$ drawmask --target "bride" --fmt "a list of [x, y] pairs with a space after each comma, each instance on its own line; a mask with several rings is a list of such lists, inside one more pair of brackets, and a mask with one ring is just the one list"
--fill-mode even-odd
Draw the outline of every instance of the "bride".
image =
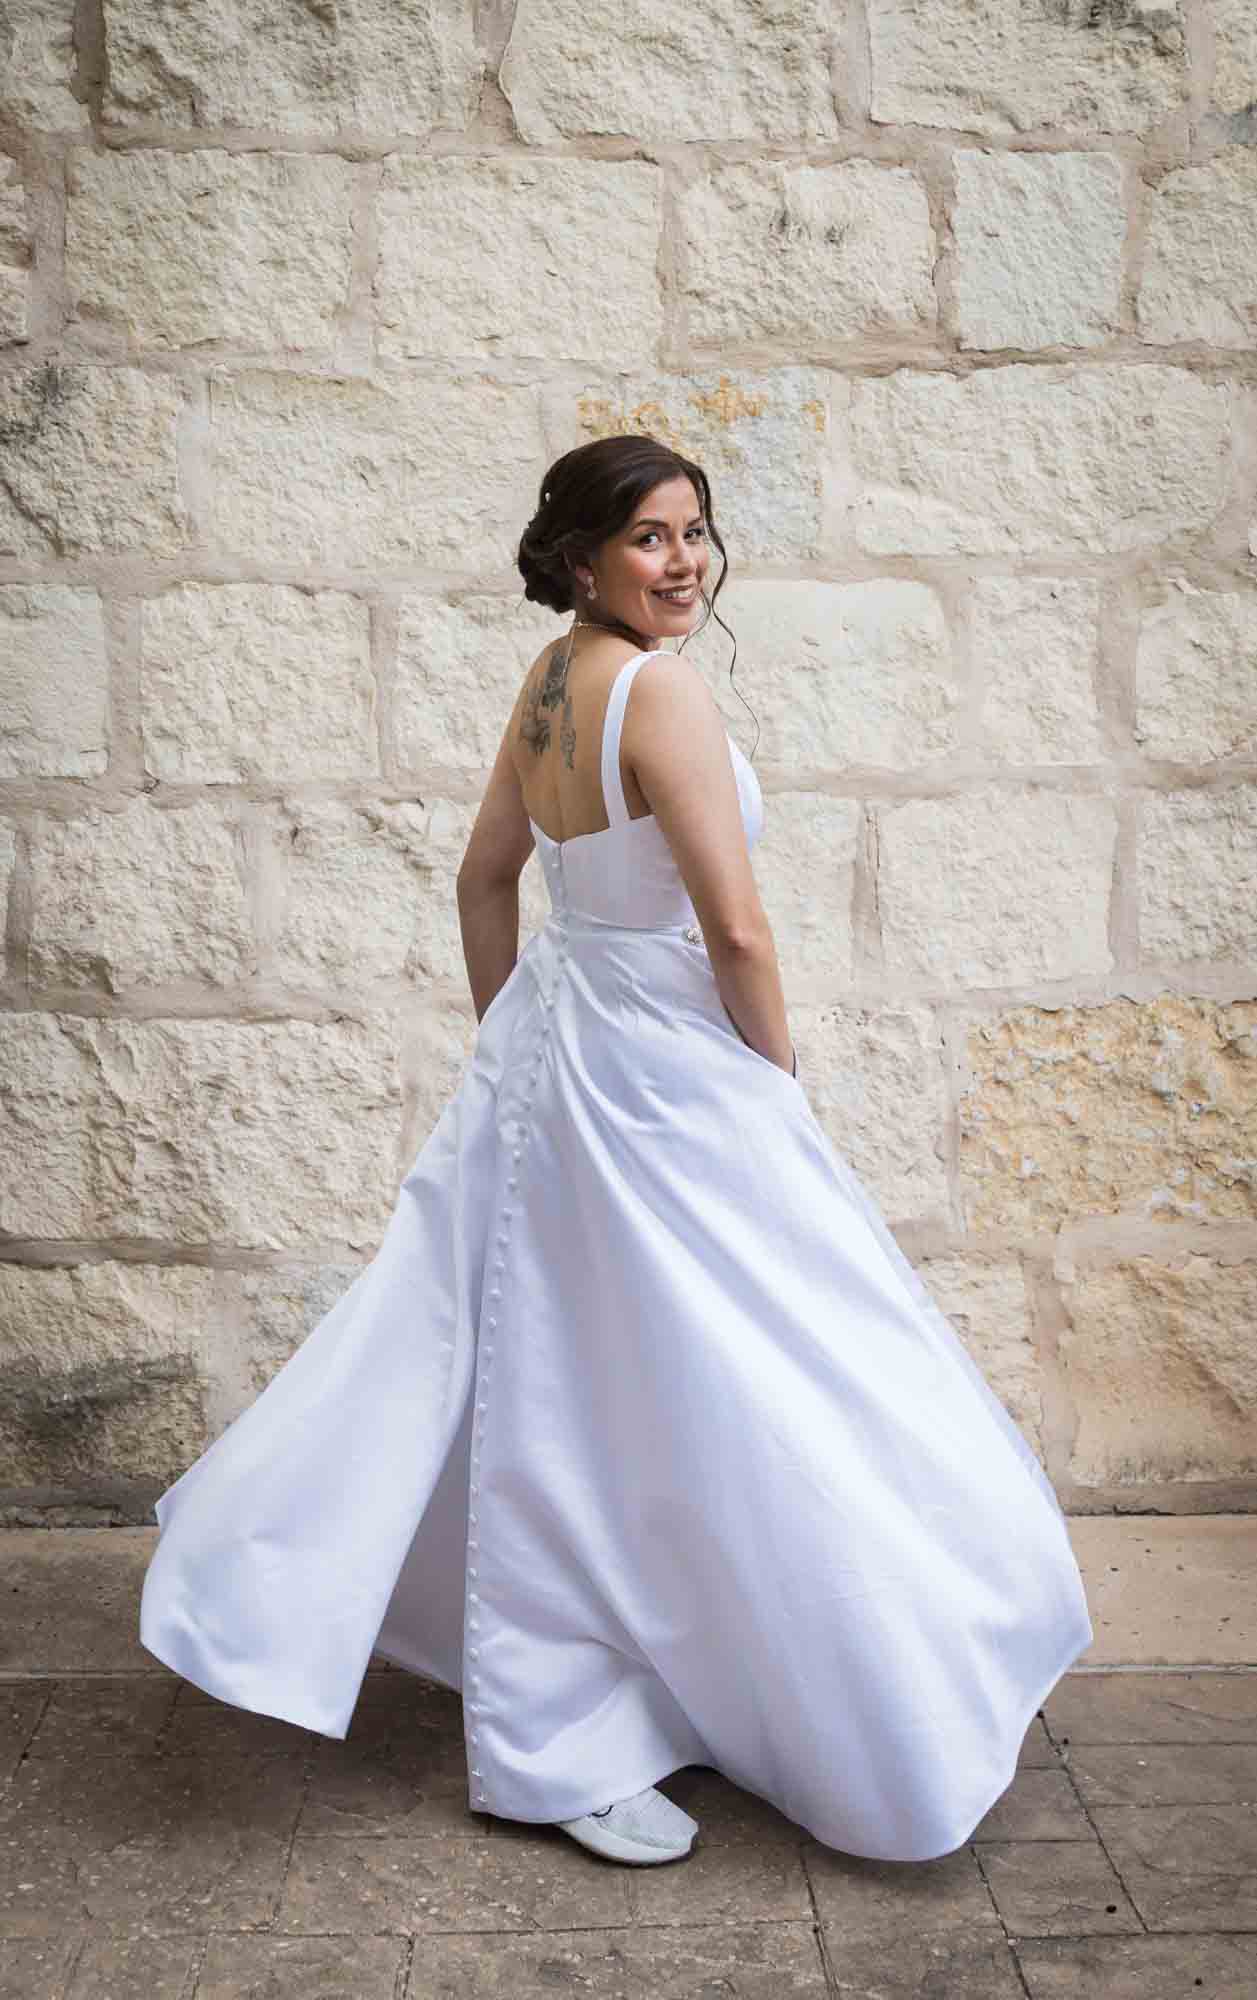
[[[758, 778], [681, 646], [713, 612], [726, 567], [705, 471], [657, 439], [629, 434], [584, 444], [551, 465], [517, 552], [527, 597], [572, 619], [520, 685], [457, 879], [458, 913], [479, 1032], [463, 1077], [404, 1179], [380, 1250], [257, 1398], [156, 1503], [161, 1533], [144, 1582], [140, 1638], [158, 1658], [221, 1699], [343, 1737], [372, 1651], [462, 1692], [472, 1810], [558, 1826], [601, 1855], [640, 1866], [685, 1857], [699, 1829], [657, 1784], [685, 1764], [710, 1764], [832, 1846], [874, 1859], [930, 1859], [961, 1845], [1010, 1781], [1034, 1710], [1094, 1636], [1062, 1512], [1046, 1473], [813, 1113], [797, 1070], [774, 943], [751, 863], [766, 815]], [[518, 877], [536, 851], [551, 901], [546, 921], [520, 951]]]

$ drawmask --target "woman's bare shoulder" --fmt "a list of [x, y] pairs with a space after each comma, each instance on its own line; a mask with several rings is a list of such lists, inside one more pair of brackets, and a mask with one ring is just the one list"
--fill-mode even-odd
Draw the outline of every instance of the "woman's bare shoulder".
[[630, 711], [643, 719], [670, 716], [673, 722], [720, 719], [720, 711], [707, 677], [694, 660], [680, 653], [663, 651], [647, 661], [636, 677], [634, 686], [641, 689], [630, 703]]

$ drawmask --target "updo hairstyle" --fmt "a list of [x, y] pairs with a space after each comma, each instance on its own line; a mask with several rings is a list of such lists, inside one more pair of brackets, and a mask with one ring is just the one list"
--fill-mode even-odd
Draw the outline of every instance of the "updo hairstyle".
[[566, 558], [590, 564], [602, 543], [625, 527], [643, 498], [660, 483], [682, 476], [689, 478], [698, 496], [706, 534], [721, 558], [721, 571], [709, 598], [704, 590], [705, 622], [713, 615], [733, 641], [736, 660], [736, 639], [714, 607], [729, 568], [725, 547], [713, 519], [709, 482], [702, 467], [649, 434], [629, 433], [592, 440], [557, 457], [541, 480], [537, 508], [519, 540], [517, 559], [526, 598], [562, 614], [575, 609], [575, 581]]

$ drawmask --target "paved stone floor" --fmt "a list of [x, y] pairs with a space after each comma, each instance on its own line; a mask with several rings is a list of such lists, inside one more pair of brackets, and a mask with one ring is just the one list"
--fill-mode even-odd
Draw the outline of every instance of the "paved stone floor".
[[1235, 1671], [1070, 1673], [1028, 1731], [1016, 1779], [962, 1849], [932, 1862], [887, 1865], [828, 1851], [776, 1813], [704, 1768], [674, 1773], [663, 1788], [702, 1821], [702, 1845], [681, 1863], [634, 1870], [599, 1861], [557, 1832], [483, 1818], [467, 1808], [459, 1697], [396, 1672], [372, 1670], [343, 1744], [227, 1707], [170, 1678], [120, 1674], [6, 1682], [1, 1692], [5, 1789], [0, 1805], [0, 1997], [17, 2000], [394, 2000], [508, 1994], [518, 2000], [564, 1993], [666, 2000], [834, 1994], [948, 2000], [1118, 2000], [1257, 1996], [1257, 1674]]
[[[1085, 1666], [1062, 1679], [1027, 1732], [1015, 1780], [962, 1848], [929, 1863], [875, 1863], [828, 1850], [762, 1803], [701, 1767], [675, 1773], [662, 1787], [702, 1821], [702, 1844], [682, 1863], [632, 1870], [594, 1858], [556, 1831], [488, 1819], [468, 1809], [459, 1697], [393, 1669], [372, 1667], [343, 1743], [223, 1705], [144, 1659], [133, 1638], [134, 1591], [148, 1540], [124, 1544], [126, 1561], [98, 1602], [101, 1651], [138, 1664], [79, 1667], [88, 1645], [83, 1605], [104, 1570], [105, 1540], [79, 1535], [74, 1562], [57, 1564], [55, 1535], [4, 1538], [33, 1559], [6, 1571], [10, 1619], [0, 1656], [0, 2000], [472, 2000], [472, 1996], [641, 2000], [765, 2000], [832, 1995], [884, 2000], [1255, 2000], [1257, 1969], [1257, 1672], [1234, 1660], [1216, 1667]], [[47, 1578], [81, 1584], [71, 1604]], [[1218, 1630], [1234, 1632], [1231, 1610], [1217, 1602]]]

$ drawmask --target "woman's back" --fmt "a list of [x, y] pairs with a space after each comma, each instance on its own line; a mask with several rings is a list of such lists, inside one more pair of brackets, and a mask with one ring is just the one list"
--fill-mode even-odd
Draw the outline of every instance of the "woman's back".
[[[670, 847], [622, 755], [624, 724], [634, 679], [645, 662], [668, 653], [642, 652], [595, 674], [563, 695], [558, 671], [527, 681], [516, 710], [524, 743], [516, 767], [554, 913], [576, 912], [625, 928], [696, 930], [694, 907]], [[746, 842], [752, 848], [763, 827], [763, 800], [753, 767], [726, 731]], [[554, 818], [569, 830], [560, 837], [546, 829], [542, 818]]]
[[[569, 634], [545, 648], [530, 668], [517, 698], [506, 733], [528, 818], [556, 843], [608, 827], [601, 770], [601, 751], [610, 695], [620, 673], [641, 651], [617, 635], [605, 633], [578, 650], [570, 647]], [[621, 783], [630, 819], [648, 816], [650, 807], [627, 757], [622, 755]], [[626, 746], [628, 713], [626, 704], [621, 733], [622, 752]]]

